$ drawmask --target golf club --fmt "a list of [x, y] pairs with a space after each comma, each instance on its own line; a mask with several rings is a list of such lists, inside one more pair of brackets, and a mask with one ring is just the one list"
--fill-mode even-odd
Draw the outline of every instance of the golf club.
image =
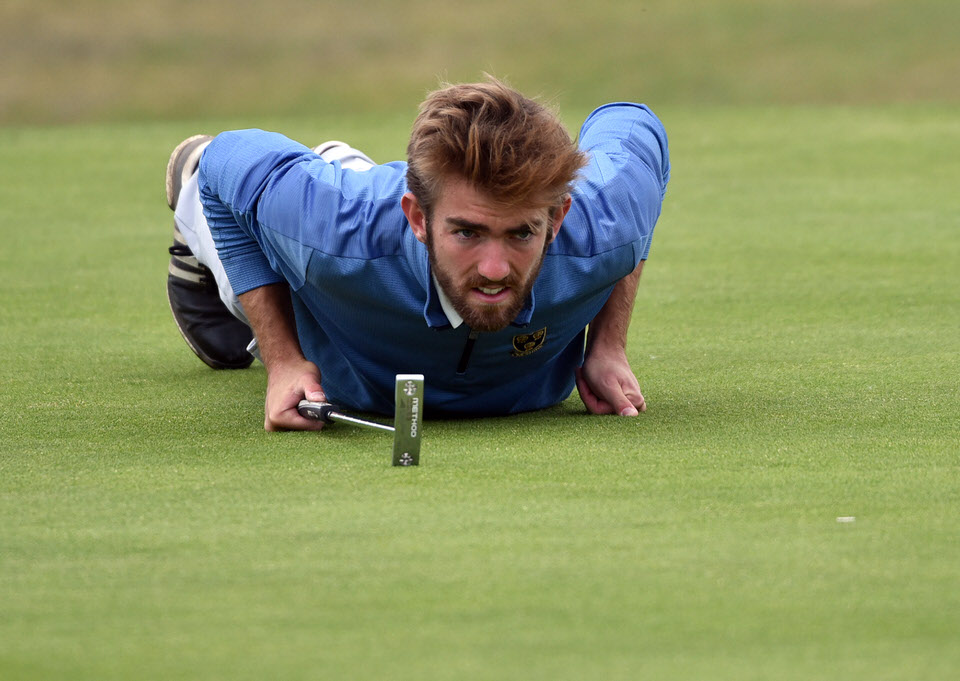
[[422, 374], [397, 374], [396, 378], [395, 391], [395, 417], [393, 426], [373, 421], [364, 420], [341, 412], [335, 404], [302, 400], [298, 405], [298, 412], [305, 418], [322, 421], [326, 423], [341, 422], [376, 430], [392, 432], [394, 436], [392, 462], [394, 466], [411, 466], [418, 465], [421, 442], [421, 416], [423, 408], [423, 390], [424, 378]]

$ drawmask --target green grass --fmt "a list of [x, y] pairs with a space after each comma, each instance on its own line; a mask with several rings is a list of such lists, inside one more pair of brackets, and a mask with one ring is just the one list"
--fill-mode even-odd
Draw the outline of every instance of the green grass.
[[[171, 321], [163, 293], [170, 220], [160, 183], [169, 149], [186, 134], [252, 123], [242, 117], [188, 122], [0, 129], [0, 647], [0, 678], [139, 679], [385, 678], [398, 679], [949, 679], [960, 666], [960, 484], [958, 366], [960, 358], [960, 121], [949, 107], [673, 107], [659, 109], [672, 139], [673, 179], [639, 295], [628, 350], [651, 408], [637, 420], [586, 416], [576, 396], [553, 410], [510, 418], [426, 423], [421, 468], [392, 469], [384, 437], [339, 426], [323, 434], [262, 432], [263, 371], [210, 372], [190, 354]], [[346, 123], [330, 118], [255, 120], [309, 142], [333, 136], [350, 139], [382, 161], [402, 154], [409, 118], [359, 117]], [[572, 124], [586, 111], [566, 110]]]

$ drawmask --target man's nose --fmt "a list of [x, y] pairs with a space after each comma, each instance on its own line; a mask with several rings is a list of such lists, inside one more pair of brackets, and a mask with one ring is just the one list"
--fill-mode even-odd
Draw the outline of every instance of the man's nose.
[[507, 278], [510, 272], [510, 265], [504, 252], [504, 248], [500, 243], [493, 241], [486, 245], [481, 254], [481, 259], [478, 265], [478, 273], [489, 281], [495, 282], [499, 282]]

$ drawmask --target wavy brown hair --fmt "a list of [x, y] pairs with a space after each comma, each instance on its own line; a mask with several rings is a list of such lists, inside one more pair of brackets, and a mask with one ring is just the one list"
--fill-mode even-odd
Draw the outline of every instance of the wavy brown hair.
[[428, 219], [444, 179], [450, 176], [460, 176], [496, 202], [512, 206], [556, 208], [568, 192], [577, 173], [587, 162], [586, 155], [579, 151], [555, 113], [491, 76], [487, 76], [486, 82], [446, 86], [429, 94], [421, 106], [413, 127], [407, 151], [408, 158], [407, 183]]

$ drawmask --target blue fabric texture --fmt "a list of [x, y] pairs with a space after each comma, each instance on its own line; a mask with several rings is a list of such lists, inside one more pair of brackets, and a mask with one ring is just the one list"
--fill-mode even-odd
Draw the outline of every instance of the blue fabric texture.
[[539, 409], [562, 402], [574, 388], [574, 369], [583, 361], [584, 329], [603, 306], [616, 283], [647, 257], [670, 173], [666, 133], [658, 118], [644, 105], [617, 102], [597, 109], [583, 122], [578, 144], [591, 158], [574, 187], [571, 208], [558, 235], [548, 249], [541, 272], [526, 307], [508, 328], [477, 337], [466, 372], [456, 373], [470, 330], [464, 325], [454, 330], [445, 317], [431, 279], [426, 247], [416, 239], [399, 205], [406, 188], [406, 163], [395, 161], [358, 173], [324, 161], [306, 147], [279, 134], [255, 130], [225, 132], [216, 137], [201, 157], [199, 184], [204, 211], [224, 268], [237, 295], [271, 283], [287, 282], [291, 288], [301, 345], [307, 358], [318, 364], [329, 400], [357, 410], [392, 414], [395, 373], [423, 373], [427, 416], [499, 415]]

